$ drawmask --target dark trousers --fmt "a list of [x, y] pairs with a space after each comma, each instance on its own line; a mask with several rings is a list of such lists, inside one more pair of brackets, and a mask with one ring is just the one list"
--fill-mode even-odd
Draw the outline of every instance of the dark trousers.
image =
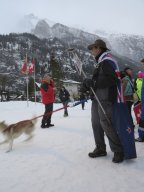
[[82, 109], [84, 109], [85, 105], [85, 102], [82, 102], [81, 105], [82, 105]]
[[67, 106], [69, 101], [64, 101], [63, 103], [62, 101], [64, 108], [65, 106], [64, 111], [64, 115], [68, 115], [68, 111], [66, 106]]
[[50, 125], [51, 123], [51, 119], [53, 108], [53, 103], [48, 103], [50, 104], [45, 104], [45, 110], [42, 121], [42, 125]]
[[144, 131], [138, 129], [139, 138], [143, 140], [144, 140]]
[[[94, 136], [95, 143], [97, 147], [99, 147], [104, 150], [106, 149], [106, 146], [104, 136], [104, 132], [105, 132], [108, 138], [110, 147], [113, 152], [121, 152], [123, 151], [122, 146], [120, 142], [119, 138], [116, 132], [116, 130], [113, 126], [112, 123], [109, 123], [106, 118], [97, 101], [93, 100], [92, 102], [91, 115], [92, 125]], [[112, 103], [106, 101], [101, 103], [110, 121], [112, 121]]]

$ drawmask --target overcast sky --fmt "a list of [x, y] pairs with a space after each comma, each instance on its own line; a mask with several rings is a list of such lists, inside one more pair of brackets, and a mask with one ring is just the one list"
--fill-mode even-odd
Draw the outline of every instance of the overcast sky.
[[19, 19], [25, 15], [32, 13], [36, 16], [40, 18], [46, 18], [55, 22], [58, 22], [69, 26], [82, 28], [90, 32], [94, 32], [96, 29], [121, 33], [137, 34], [144, 35], [144, 0], [0, 0], [0, 33], [5, 33], [12, 32], [13, 27], [15, 26]]

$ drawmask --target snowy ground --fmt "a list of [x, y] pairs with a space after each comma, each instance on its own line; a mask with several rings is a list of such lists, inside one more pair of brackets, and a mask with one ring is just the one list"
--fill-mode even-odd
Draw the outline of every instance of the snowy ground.
[[[144, 190], [144, 143], [136, 143], [138, 158], [134, 160], [127, 160], [120, 164], [114, 164], [111, 160], [113, 155], [107, 143], [107, 148], [108, 156], [95, 159], [89, 158], [87, 154], [94, 149], [94, 142], [91, 124], [90, 110], [91, 102], [89, 101], [86, 105], [85, 110], [82, 110], [80, 105], [69, 109], [69, 117], [63, 118], [63, 111], [60, 111], [53, 114], [52, 122], [55, 126], [48, 129], [41, 129], [40, 124], [41, 118], [39, 118], [36, 125], [35, 136], [30, 142], [24, 142], [26, 137], [22, 136], [14, 141], [14, 150], [9, 153], [5, 153], [8, 147], [8, 144], [0, 145], [0, 192], [77, 192], [140, 192]], [[8, 123], [11, 123], [26, 119], [31, 118], [34, 114], [38, 116], [43, 114], [44, 108], [43, 104], [37, 103], [37, 104], [29, 102], [29, 106], [28, 108], [26, 102], [0, 102], [0, 121], [4, 120]], [[54, 108], [56, 109], [62, 106], [61, 104], [54, 104]], [[0, 142], [4, 139], [0, 134]]]

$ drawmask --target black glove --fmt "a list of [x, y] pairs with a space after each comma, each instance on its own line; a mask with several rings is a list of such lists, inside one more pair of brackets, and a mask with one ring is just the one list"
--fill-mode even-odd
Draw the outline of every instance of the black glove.
[[87, 88], [82, 84], [82, 86], [80, 88], [80, 92], [85, 93], [90, 90]]
[[88, 89], [91, 87], [93, 87], [94, 83], [92, 79], [90, 79], [86, 78], [85, 80], [84, 78], [83, 85]]

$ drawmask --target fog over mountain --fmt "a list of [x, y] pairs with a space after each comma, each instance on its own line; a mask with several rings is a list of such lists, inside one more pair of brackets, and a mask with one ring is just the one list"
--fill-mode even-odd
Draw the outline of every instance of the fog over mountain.
[[49, 24], [51, 26], [56, 23], [47, 19], [48, 18], [43, 19], [39, 18], [32, 13], [31, 13], [29, 14], [28, 14], [20, 18], [18, 22], [13, 21], [14, 25], [13, 29], [10, 31], [9, 32], [9, 33], [14, 32], [20, 33], [25, 32], [29, 32], [29, 33], [35, 28], [37, 23], [39, 22], [37, 21], [43, 20]]

